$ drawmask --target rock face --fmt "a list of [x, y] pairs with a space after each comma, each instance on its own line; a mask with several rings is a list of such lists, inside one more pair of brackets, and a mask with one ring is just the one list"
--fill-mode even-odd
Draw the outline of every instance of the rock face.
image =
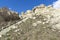
[[15, 23], [16, 21], [21, 20], [18, 13], [10, 10], [8, 8], [4, 7], [2, 8], [0, 8], [0, 30], [1, 30], [7, 27], [7, 25], [10, 25]]
[[[24, 20], [19, 22], [21, 23], [15, 24], [11, 27], [14, 27], [9, 30], [11, 31], [6, 30], [8, 31], [6, 34], [2, 35], [0, 35], [0, 40], [60, 40], [60, 9], [55, 9], [50, 5], [51, 6], [39, 5], [41, 6], [37, 6], [31, 10], [27, 10], [25, 13], [23, 11], [20, 17], [20, 18]], [[1, 20], [3, 20], [2, 18]], [[13, 12], [12, 11], [12, 13], [13, 13]], [[9, 14], [10, 14], [10, 13], [9, 12]], [[7, 29], [8, 29], [8, 28], [7, 27]], [[4, 30], [4, 32], [5, 32], [5, 31]]]
[[0, 11], [0, 17], [1, 15], [3, 19], [4, 18], [5, 21], [16, 20], [20, 19], [18, 13], [11, 11], [8, 9], [4, 7], [5, 8], [1, 8]]
[[3, 17], [1, 15], [0, 18], [0, 24], [5, 21]]

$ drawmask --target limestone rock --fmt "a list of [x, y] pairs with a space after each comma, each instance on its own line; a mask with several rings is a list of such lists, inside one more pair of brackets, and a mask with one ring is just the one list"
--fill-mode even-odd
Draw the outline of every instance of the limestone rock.
[[[0, 36], [0, 40], [60, 40], [60, 9], [55, 9], [52, 6], [44, 6], [44, 5], [40, 5], [35, 7], [35, 8], [33, 8], [32, 10], [27, 10], [25, 13], [23, 12], [22, 15], [19, 17], [24, 20], [21, 20], [21, 21], [17, 22], [18, 24], [14, 24], [14, 25], [8, 27], [12, 27], [12, 29], [9, 30], [9, 28], [7, 28], [8, 29], [6, 33], [5, 30], [4, 31], [5, 32], [4, 35]], [[13, 11], [12, 13], [9, 12], [8, 13], [7, 15], [10, 15], [12, 17], [12, 15], [14, 14], [15, 17], [15, 15]], [[1, 11], [2, 12], [2, 11]], [[12, 13], [13, 13], [13, 14]], [[12, 18], [11, 18], [12, 19]], [[3, 19], [2, 20], [3, 20]], [[16, 27], [16, 28], [15, 27]], [[8, 30], [9, 30], [9, 31]], [[2, 33], [2, 32], [1, 33]]]
[[3, 28], [4, 29], [13, 24], [17, 22], [19, 22], [17, 21], [22, 19], [20, 18], [18, 13], [10, 10], [8, 8], [4, 7], [2, 8], [0, 8], [0, 32]]
[[0, 16], [2, 16], [3, 17], [5, 21], [16, 20], [20, 19], [18, 13], [11, 11], [7, 8], [3, 7], [5, 8], [1, 8], [0, 11]]
[[42, 4], [33, 8], [33, 12], [37, 12], [34, 10], [38, 10], [37, 11], [46, 7], [44, 6], [46, 5]]

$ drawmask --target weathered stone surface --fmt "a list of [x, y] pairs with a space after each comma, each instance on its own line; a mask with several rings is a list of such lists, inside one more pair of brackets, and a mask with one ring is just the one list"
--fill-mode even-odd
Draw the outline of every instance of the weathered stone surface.
[[16, 20], [20, 19], [18, 13], [17, 13], [13, 11], [8, 10], [10, 9], [5, 8], [1, 8], [0, 11], [1, 9], [0, 14], [1, 17], [2, 15], [2, 19], [3, 17], [5, 21]]
[[[55, 9], [52, 6], [44, 6], [44, 5], [41, 5], [34, 8], [32, 11], [29, 10], [24, 13], [22, 13], [22, 15], [20, 16], [23, 20], [18, 22], [18, 24], [14, 24], [15, 25], [9, 26], [9, 28], [7, 28], [7, 32], [5, 30], [3, 30], [3, 33], [4, 35], [0, 35], [0, 40], [60, 40], [60, 9]], [[12, 27], [12, 29], [10, 29], [10, 27]], [[12, 13], [14, 13], [13, 11]], [[5, 32], [6, 34], [4, 34]], [[8, 13], [10, 14], [9, 12]], [[15, 15], [15, 14], [14, 14]], [[10, 29], [10, 30], [9, 29]], [[8, 31], [9, 30], [9, 31]], [[2, 33], [2, 32], [1, 33]]]
[[18, 20], [21, 20], [18, 13], [10, 10], [8, 8], [5, 7], [1, 8], [0, 9], [0, 31], [8, 26], [7, 25], [11, 26], [9, 25], [16, 23], [16, 20], [18, 23]]
[[0, 18], [0, 24], [5, 21], [3, 17], [1, 15]]

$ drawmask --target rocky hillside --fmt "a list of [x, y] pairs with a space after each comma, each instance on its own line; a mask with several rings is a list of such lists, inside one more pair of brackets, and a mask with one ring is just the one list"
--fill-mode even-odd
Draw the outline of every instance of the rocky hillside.
[[[17, 23], [11, 26], [8, 27], [12, 27], [14, 28], [11, 28], [10, 31], [7, 31], [8, 32], [4, 31], [5, 32], [7, 32], [5, 34], [1, 35], [0, 36], [0, 40], [60, 40], [60, 9], [54, 9], [51, 5], [47, 6], [46, 6], [42, 4], [43, 5], [40, 5], [35, 7], [31, 10], [28, 10], [24, 13], [23, 11], [20, 17], [20, 18], [24, 20], [18, 22], [21, 22], [17, 24]], [[7, 27], [7, 30], [10, 30], [8, 29]]]
[[[0, 30], [2, 30], [3, 29], [10, 25], [15, 23], [16, 21], [20, 20], [19, 14], [16, 12], [12, 11], [5, 7], [1, 8], [0, 9]], [[6, 26], [6, 27], [5, 27], [5, 26]]]

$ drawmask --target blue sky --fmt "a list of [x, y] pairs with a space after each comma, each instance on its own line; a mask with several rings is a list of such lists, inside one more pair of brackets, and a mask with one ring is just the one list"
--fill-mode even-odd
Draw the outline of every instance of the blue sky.
[[0, 9], [1, 7], [5, 7], [12, 8], [10, 9], [18, 12], [20, 12], [24, 11], [25, 13], [26, 10], [30, 10], [35, 6], [42, 4], [49, 5], [53, 3], [54, 1], [58, 1], [56, 0], [0, 0]]

